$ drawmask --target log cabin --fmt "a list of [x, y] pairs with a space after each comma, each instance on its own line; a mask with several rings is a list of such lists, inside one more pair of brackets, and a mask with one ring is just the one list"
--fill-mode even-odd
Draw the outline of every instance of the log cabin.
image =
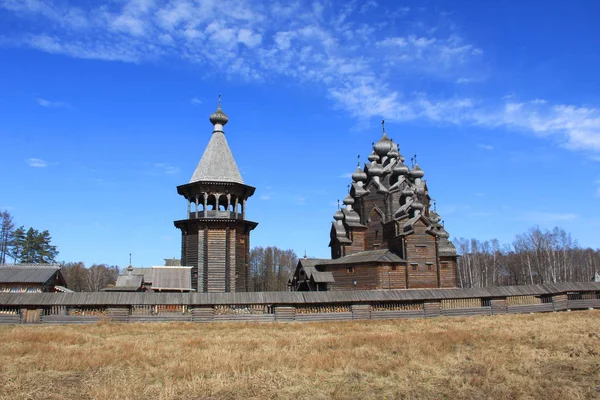
[[374, 144], [367, 163], [361, 168], [360, 161], [352, 176], [349, 192], [333, 216], [330, 237], [331, 259], [301, 259], [289, 283], [290, 289], [297, 291], [351, 290], [438, 288], [449, 288], [456, 287], [457, 252], [431, 199], [423, 171], [413, 157], [411, 167], [406, 165], [397, 145], [387, 135], [382, 121], [383, 134], [380, 140]]
[[66, 281], [61, 271], [61, 266], [56, 264], [4, 264], [0, 266], [0, 292], [11, 293], [31, 293], [54, 292], [73, 292], [66, 288]]

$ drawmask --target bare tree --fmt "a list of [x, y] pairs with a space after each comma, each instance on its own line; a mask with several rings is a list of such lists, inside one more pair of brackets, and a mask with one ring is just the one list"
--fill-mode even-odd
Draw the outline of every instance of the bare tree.
[[287, 290], [287, 283], [297, 264], [298, 258], [293, 250], [284, 250], [270, 246], [265, 248], [261, 247], [256, 247], [251, 250], [250, 255], [250, 291], [282, 291]]
[[114, 266], [110, 267], [105, 264], [94, 264], [89, 268], [88, 273], [87, 279], [88, 285], [88, 290], [93, 292], [97, 292], [106, 287], [107, 285], [115, 283], [119, 273], [118, 267]]
[[466, 239], [462, 238], [454, 240], [458, 251], [461, 256], [458, 261], [457, 272], [457, 282], [460, 287], [479, 287], [501, 285], [539, 284], [575, 281], [586, 281], [592, 279], [600, 262], [600, 250], [586, 249], [581, 249], [576, 240], [572, 239], [571, 235], [560, 228], [556, 227], [552, 230], [542, 230], [538, 227], [534, 227], [522, 234], [517, 235], [512, 244], [501, 246], [496, 239], [480, 243], [477, 239]]

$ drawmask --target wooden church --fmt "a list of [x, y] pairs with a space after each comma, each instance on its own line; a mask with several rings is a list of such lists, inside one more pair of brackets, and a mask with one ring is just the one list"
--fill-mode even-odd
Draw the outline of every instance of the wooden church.
[[405, 159], [399, 152], [399, 148], [387, 135], [382, 121], [383, 134], [380, 140], [373, 145], [373, 150], [363, 168], [359, 165], [353, 174], [349, 192], [334, 215], [330, 235], [331, 259], [301, 259], [289, 283], [291, 290], [300, 291], [434, 288], [456, 288], [456, 270], [457, 252], [432, 203], [423, 171], [413, 158], [411, 168], [404, 163]]
[[181, 265], [191, 266], [191, 281], [192, 289], [201, 292], [243, 292], [248, 290], [250, 232], [257, 226], [256, 222], [246, 220], [246, 200], [254, 194], [255, 188], [244, 184], [233, 156], [227, 142], [223, 128], [228, 121], [228, 117], [221, 109], [219, 100], [218, 110], [209, 117], [214, 128], [209, 142], [189, 183], [177, 187], [177, 192], [187, 200], [187, 218], [173, 222], [182, 233]]

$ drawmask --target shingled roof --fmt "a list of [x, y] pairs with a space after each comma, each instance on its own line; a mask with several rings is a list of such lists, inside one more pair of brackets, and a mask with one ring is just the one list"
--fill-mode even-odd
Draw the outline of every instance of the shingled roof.
[[340, 264], [347, 265], [361, 263], [403, 263], [406, 261], [396, 254], [387, 249], [379, 249], [377, 250], [370, 250], [358, 252], [340, 258], [329, 260], [324, 260], [315, 265], [335, 265]]
[[332, 272], [322, 272], [317, 270], [316, 267], [304, 267], [304, 270], [308, 278], [310, 279], [312, 278], [315, 283], [331, 283], [335, 282]]
[[175, 267], [167, 266], [152, 266], [153, 274], [152, 290], [174, 290], [189, 291], [193, 290], [191, 280], [191, 271], [192, 267], [184, 266]]
[[8, 264], [4, 265], [0, 265], [0, 283], [45, 283], [54, 277], [60, 269], [60, 265], [46, 264]]
[[214, 131], [210, 140], [198, 165], [190, 181], [192, 183], [200, 181], [227, 182], [243, 184], [242, 178], [223, 132], [219, 131]]

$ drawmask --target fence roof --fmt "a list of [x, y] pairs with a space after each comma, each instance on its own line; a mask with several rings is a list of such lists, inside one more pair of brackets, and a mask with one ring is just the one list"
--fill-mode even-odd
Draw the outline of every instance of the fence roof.
[[487, 298], [528, 295], [544, 295], [583, 291], [594, 292], [600, 291], [600, 283], [592, 282], [575, 282], [541, 285], [495, 287], [491, 288], [387, 290], [370, 290], [319, 292], [258, 292], [236, 293], [166, 293], [144, 292], [96, 292], [66, 293], [0, 293], [0, 306], [22, 306], [32, 305], [49, 306], [54, 305], [95, 306], [179, 304], [188, 305], [225, 305], [248, 304], [300, 304], [414, 301], [472, 298]]

